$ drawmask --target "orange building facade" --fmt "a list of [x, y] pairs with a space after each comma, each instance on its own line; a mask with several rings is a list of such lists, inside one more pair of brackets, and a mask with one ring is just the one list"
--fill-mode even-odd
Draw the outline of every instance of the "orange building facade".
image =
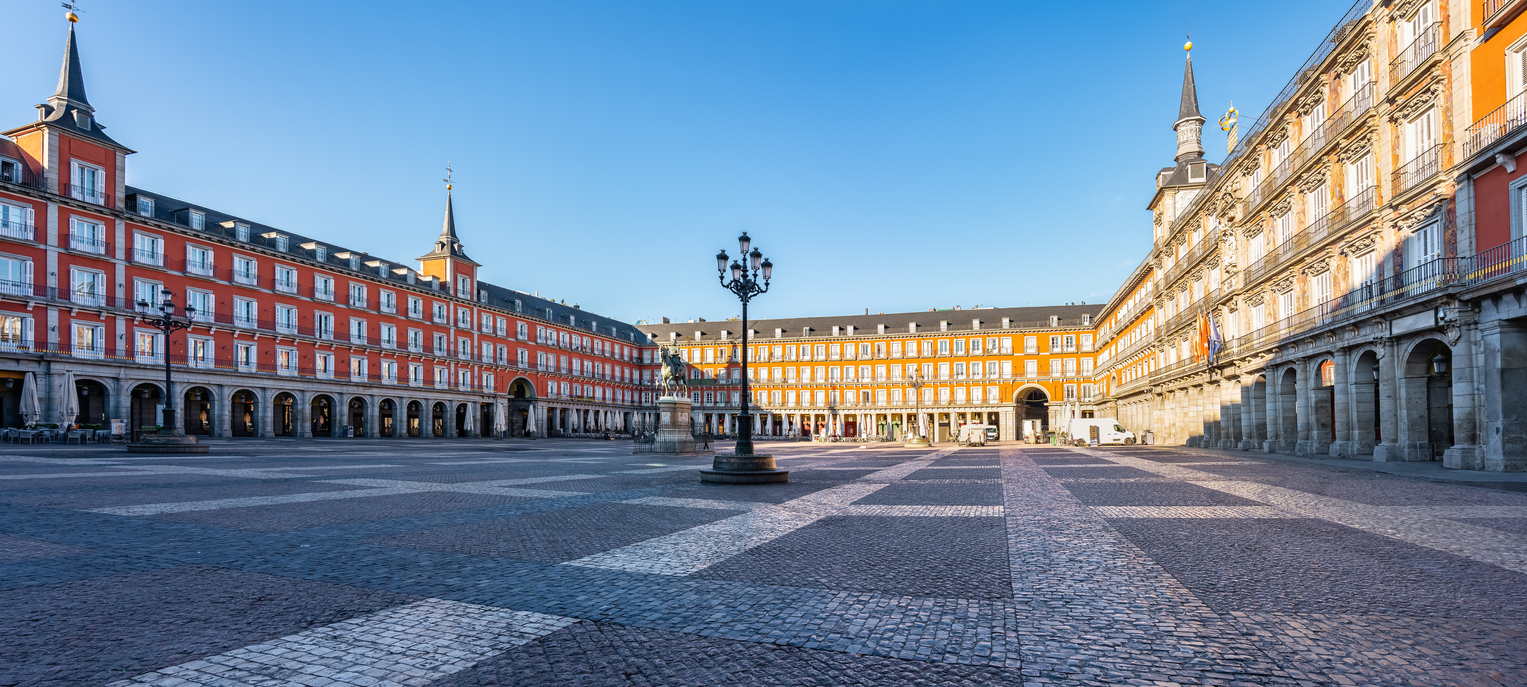
[[[132, 434], [161, 422], [166, 355], [174, 368], [176, 405], [188, 434], [215, 436], [300, 436], [424, 437], [582, 434], [627, 430], [649, 421], [654, 347], [632, 326], [567, 305], [485, 282], [458, 237], [448, 190], [444, 225], [432, 249], [411, 266], [127, 185], [129, 150], [105, 133], [87, 99], [73, 25], [57, 92], [39, 110], [37, 121], [5, 131], [0, 141], [0, 356], [7, 385], [0, 399], [0, 420], [16, 427], [23, 388], [30, 372], [44, 409], [39, 422], [102, 425], [121, 419]], [[166, 338], [143, 321], [169, 293], [179, 314], [194, 306], [192, 328]], [[79, 413], [63, 418], [71, 394]]]

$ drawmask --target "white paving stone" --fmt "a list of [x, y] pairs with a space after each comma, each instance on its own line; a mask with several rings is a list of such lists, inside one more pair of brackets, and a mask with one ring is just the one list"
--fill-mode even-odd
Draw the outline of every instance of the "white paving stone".
[[1181, 519], [1246, 518], [1293, 518], [1300, 517], [1269, 506], [1095, 506], [1094, 510], [1106, 518], [1177, 518]]
[[226, 687], [264, 687], [272, 685], [423, 685], [460, 671], [517, 646], [523, 645], [577, 622], [572, 618], [436, 599], [430, 599], [398, 607], [111, 683], [108, 687], [199, 684]]

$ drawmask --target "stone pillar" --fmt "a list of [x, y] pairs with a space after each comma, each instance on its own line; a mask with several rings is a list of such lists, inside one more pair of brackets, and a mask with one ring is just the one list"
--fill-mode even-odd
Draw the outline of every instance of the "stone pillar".
[[1481, 442], [1484, 448], [1482, 466], [1485, 471], [1527, 472], [1527, 328], [1518, 323], [1495, 320], [1480, 325], [1479, 357], [1483, 396], [1483, 436]]
[[1335, 352], [1333, 356], [1335, 367], [1335, 380], [1332, 392], [1335, 440], [1329, 446], [1327, 455], [1349, 457], [1356, 455], [1356, 449], [1353, 440], [1353, 424], [1355, 387], [1348, 381], [1352, 380], [1351, 357], [1349, 350], [1342, 349]]
[[274, 398], [277, 392], [267, 387], [259, 389], [255, 413], [257, 425], [256, 435], [262, 437], [274, 437]]
[[1296, 419], [1297, 439], [1292, 451], [1294, 455], [1307, 456], [1314, 454], [1314, 434], [1316, 425], [1313, 418], [1313, 394], [1317, 388], [1312, 379], [1311, 362], [1308, 358], [1296, 362], [1297, 375], [1294, 411]]
[[1399, 405], [1399, 373], [1402, 363], [1398, 358], [1397, 345], [1393, 339], [1384, 341], [1378, 366], [1380, 372], [1379, 385], [1379, 406], [1378, 417], [1382, 441], [1374, 447], [1374, 462], [1396, 462], [1405, 460], [1401, 436], [1401, 415]]
[[1432, 447], [1429, 439], [1428, 376], [1424, 375], [1401, 374], [1398, 380], [1399, 401], [1398, 412], [1400, 422], [1399, 433], [1399, 442], [1403, 457], [1400, 459], [1408, 462], [1431, 460], [1433, 456]]
[[1281, 376], [1281, 370], [1274, 368], [1268, 368], [1265, 386], [1262, 418], [1265, 422], [1265, 438], [1262, 442], [1262, 451], [1271, 453], [1279, 451], [1281, 446], [1281, 420], [1283, 408]]
[[232, 399], [227, 385], [216, 385], [208, 387], [213, 396], [210, 401], [211, 407], [209, 411], [211, 418], [212, 428], [209, 435], [224, 438], [232, 438]]
[[294, 401], [294, 413], [296, 426], [294, 433], [296, 437], [313, 438], [311, 422], [311, 400], [307, 394], [300, 394]]
[[1245, 451], [1260, 447], [1257, 441], [1258, 410], [1255, 403], [1255, 382], [1253, 377], [1253, 382], [1248, 384], [1243, 383], [1240, 388], [1240, 396], [1241, 410], [1240, 414], [1241, 438], [1235, 447]]
[[1450, 371], [1452, 378], [1452, 409], [1454, 444], [1443, 452], [1444, 468], [1474, 470], [1485, 469], [1485, 447], [1481, 441], [1478, 430], [1480, 421], [1483, 417], [1483, 394], [1479, 378], [1500, 367], [1481, 367], [1479, 363], [1481, 348], [1474, 338], [1480, 334], [1478, 327], [1463, 327], [1459, 341], [1453, 344]]
[[380, 433], [381, 417], [379, 399], [374, 395], [370, 395], [366, 397], [367, 406], [366, 413], [366, 426], [364, 429], [364, 433], [367, 438], [380, 438]]

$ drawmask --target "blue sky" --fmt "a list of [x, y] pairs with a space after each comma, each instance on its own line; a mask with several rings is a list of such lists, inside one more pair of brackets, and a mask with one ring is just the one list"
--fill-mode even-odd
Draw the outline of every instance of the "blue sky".
[[[1190, 32], [1211, 160], [1223, 158], [1225, 140], [1213, 123], [1233, 99], [1248, 126], [1349, 5], [1293, 0], [1271, 13], [1258, 4], [1201, 1], [1054, 3], [971, 0], [582, 1], [465, 3], [315, 2], [208, 3], [87, 1], [79, 30], [89, 97], [113, 137], [139, 152], [129, 159], [129, 183], [391, 259], [408, 260], [427, 251], [440, 226], [445, 164], [455, 167], [458, 228], [470, 254], [486, 265], [483, 278], [626, 320], [736, 316], [737, 301], [715, 283], [713, 255], [746, 229], [776, 264], [774, 287], [749, 310], [770, 317], [1104, 301], [1149, 250], [1152, 174], [1171, 161], [1185, 34]], [[8, 0], [7, 67], [0, 71], [0, 125], [25, 124], [56, 83], [66, 29], [57, 1]]]

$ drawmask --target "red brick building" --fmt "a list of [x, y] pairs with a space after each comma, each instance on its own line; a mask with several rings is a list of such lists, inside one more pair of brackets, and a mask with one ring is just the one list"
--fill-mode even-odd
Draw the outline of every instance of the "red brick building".
[[[301, 436], [430, 437], [586, 433], [633, 428], [646, 419], [654, 348], [645, 335], [628, 324], [478, 279], [480, 265], [468, 256], [456, 230], [448, 186], [443, 230], [415, 267], [127, 184], [127, 161], [133, 151], [106, 134], [86, 96], [75, 31], [71, 24], [59, 85], [32, 123], [8, 129], [0, 140], [0, 377], [0, 423], [16, 427], [27, 373], [32, 373], [45, 423], [63, 423], [71, 393], [77, 403], [76, 423], [106, 425], [119, 418], [132, 430], [160, 423], [166, 354], [174, 367], [176, 403], [187, 433], [216, 436]], [[165, 338], [142, 321], [143, 302], [158, 305], [167, 291], [180, 313], [193, 305], [195, 326]]]

